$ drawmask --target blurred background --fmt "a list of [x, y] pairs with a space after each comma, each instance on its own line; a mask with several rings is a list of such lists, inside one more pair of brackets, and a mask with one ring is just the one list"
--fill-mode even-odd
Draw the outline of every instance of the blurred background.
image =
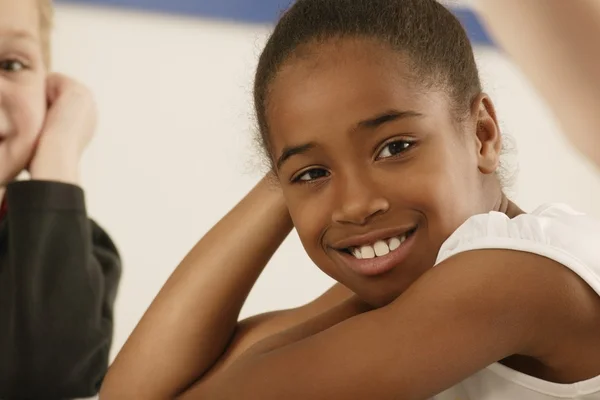
[[[260, 178], [264, 170], [252, 141], [255, 130], [251, 92], [254, 69], [263, 44], [278, 15], [289, 4], [288, 0], [67, 0], [57, 2], [54, 38], [54, 70], [72, 75], [90, 86], [95, 93], [100, 112], [97, 136], [86, 154], [83, 166], [84, 185], [90, 214], [110, 232], [121, 251], [124, 261], [124, 273], [117, 302], [115, 339], [112, 353], [114, 357], [174, 268], [191, 248]], [[514, 137], [516, 151], [507, 161], [518, 173], [509, 193], [522, 208], [530, 211], [542, 203], [565, 202], [581, 210], [600, 217], [600, 180], [597, 174], [564, 140], [547, 108], [518, 70], [491, 42], [471, 12], [459, 1], [452, 1], [450, 5], [464, 23], [473, 41], [486, 89], [495, 101], [504, 132]], [[243, 317], [270, 310], [296, 306], [311, 300], [333, 283], [310, 262], [294, 232], [273, 259], [252, 293], [243, 311]]]

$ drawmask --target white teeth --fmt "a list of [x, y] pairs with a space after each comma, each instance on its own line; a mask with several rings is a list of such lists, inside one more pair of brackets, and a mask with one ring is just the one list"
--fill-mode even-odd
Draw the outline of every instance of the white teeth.
[[402, 243], [401, 240], [395, 237], [389, 240], [389, 250], [392, 251], [393, 251], [399, 248]]
[[385, 241], [378, 241], [372, 245], [367, 245], [350, 249], [355, 258], [360, 259], [371, 259], [377, 257], [381, 257], [386, 255], [393, 251], [397, 250], [407, 238], [407, 234], [401, 236], [392, 238]]
[[377, 241], [373, 246], [375, 254], [379, 257], [383, 256], [389, 253], [391, 251], [390, 250], [387, 244], [383, 241]]
[[361, 256], [362, 254], [362, 259], [370, 259], [375, 258], [375, 250], [370, 246], [363, 246], [360, 248]]

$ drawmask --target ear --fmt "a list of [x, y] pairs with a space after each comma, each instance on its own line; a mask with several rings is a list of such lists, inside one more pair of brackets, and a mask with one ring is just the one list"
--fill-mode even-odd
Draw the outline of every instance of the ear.
[[478, 168], [484, 174], [490, 174], [495, 172], [499, 166], [502, 147], [502, 141], [500, 129], [497, 121], [495, 109], [491, 100], [488, 95], [482, 93], [476, 97], [472, 104], [471, 111], [471, 115], [474, 120], [476, 132], [476, 140], [478, 155]]

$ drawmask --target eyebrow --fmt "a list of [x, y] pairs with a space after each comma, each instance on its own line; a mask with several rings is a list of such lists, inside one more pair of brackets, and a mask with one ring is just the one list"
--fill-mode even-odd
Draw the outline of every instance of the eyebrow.
[[302, 145], [286, 147], [283, 149], [281, 154], [277, 161], [276, 165], [279, 170], [283, 164], [290, 158], [295, 155], [303, 154], [317, 146], [315, 142], [311, 142]]
[[389, 110], [368, 119], [362, 121], [357, 124], [356, 129], [374, 129], [379, 127], [387, 123], [394, 121], [403, 119], [412, 118], [422, 117], [423, 114], [413, 111], [409, 111]]
[[33, 41], [37, 41], [37, 37], [32, 33], [28, 31], [24, 30], [12, 29], [8, 29], [6, 30], [0, 30], [0, 36], [7, 36], [11, 39], [28, 40]]
[[[404, 119], [422, 117], [423, 114], [413, 111], [388, 110], [384, 112], [376, 115], [375, 116], [359, 122], [353, 130], [354, 131], [362, 129], [368, 129], [370, 130], [375, 129], [390, 122]], [[312, 142], [295, 146], [285, 147], [276, 162], [277, 169], [280, 169], [283, 164], [289, 159], [294, 156], [303, 154], [316, 147], [316, 143]]]

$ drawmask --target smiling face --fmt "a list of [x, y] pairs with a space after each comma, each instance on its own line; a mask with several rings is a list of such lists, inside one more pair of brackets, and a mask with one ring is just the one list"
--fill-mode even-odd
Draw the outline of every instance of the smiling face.
[[37, 0], [0, 0], [0, 186], [4, 186], [24, 169], [31, 158], [37, 137], [43, 124], [46, 108], [45, 86], [46, 72], [40, 27], [40, 17]]
[[500, 140], [492, 107], [485, 95], [478, 97], [472, 108], [472, 117], [460, 124], [454, 116], [448, 95], [442, 90], [427, 89], [412, 76], [402, 55], [371, 40], [339, 39], [312, 46], [310, 54], [291, 58], [280, 70], [270, 87], [266, 117], [269, 126], [270, 150], [289, 210], [303, 245], [311, 259], [327, 274], [342, 283], [373, 305], [380, 306], [392, 301], [429, 268], [433, 266], [442, 243], [470, 216], [494, 209], [502, 197], [500, 187], [494, 172], [498, 164]]

